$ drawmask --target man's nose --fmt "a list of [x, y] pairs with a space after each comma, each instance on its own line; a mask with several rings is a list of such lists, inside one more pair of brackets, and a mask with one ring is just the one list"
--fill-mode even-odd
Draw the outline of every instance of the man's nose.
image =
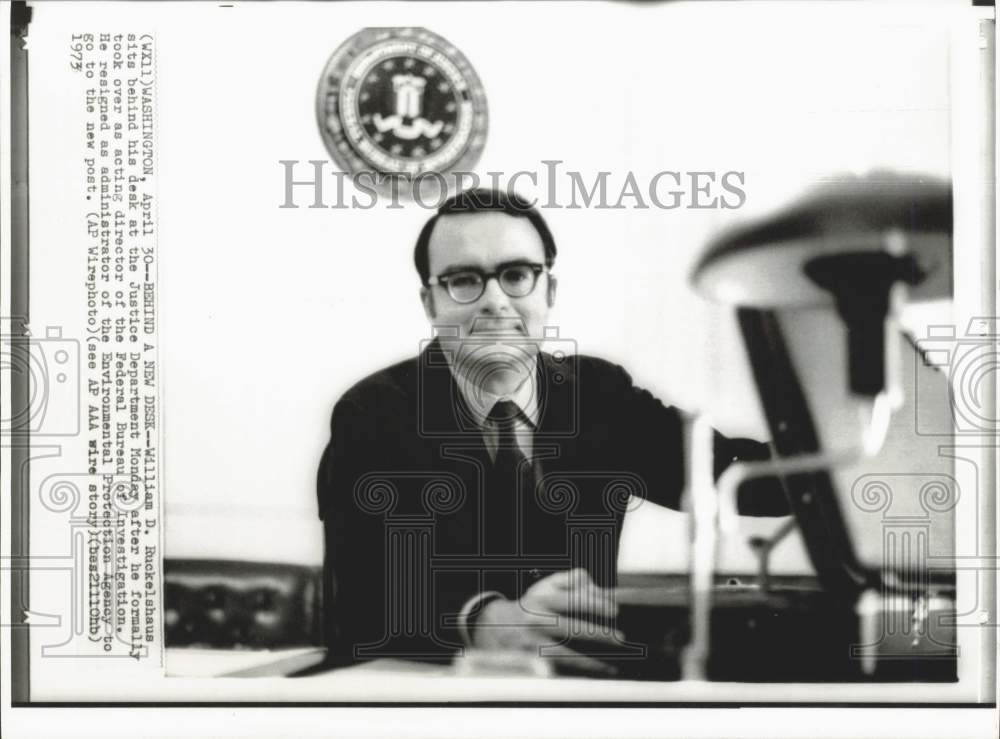
[[510, 299], [502, 289], [497, 276], [492, 276], [486, 279], [483, 295], [480, 300], [480, 308], [485, 311], [498, 313], [512, 310]]

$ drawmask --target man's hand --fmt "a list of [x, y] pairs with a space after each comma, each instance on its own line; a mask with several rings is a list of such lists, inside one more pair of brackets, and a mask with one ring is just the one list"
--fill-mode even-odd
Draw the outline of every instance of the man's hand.
[[[535, 583], [516, 601], [499, 598], [488, 603], [476, 621], [472, 637], [477, 648], [527, 651], [554, 659], [559, 665], [598, 674], [614, 675], [617, 671], [597, 657], [583, 653], [591, 646], [598, 652], [623, 643], [624, 635], [610, 626], [618, 611], [609, 590], [596, 586], [585, 569], [579, 568], [569, 571], [557, 572]], [[572, 640], [573, 647], [565, 643]]]

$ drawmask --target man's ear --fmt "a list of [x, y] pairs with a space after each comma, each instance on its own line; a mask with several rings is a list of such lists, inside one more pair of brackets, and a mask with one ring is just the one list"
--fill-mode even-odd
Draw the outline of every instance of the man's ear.
[[420, 289], [420, 298], [424, 308], [427, 318], [432, 321], [436, 319], [436, 312], [432, 290], [425, 286]]
[[548, 276], [547, 295], [547, 303], [549, 308], [553, 307], [555, 302], [557, 287], [557, 278], [549, 272]]

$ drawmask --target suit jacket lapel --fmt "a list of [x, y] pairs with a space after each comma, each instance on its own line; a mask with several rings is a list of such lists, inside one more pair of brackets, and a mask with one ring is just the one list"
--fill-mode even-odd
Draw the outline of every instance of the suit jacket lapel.
[[464, 447], [468, 451], [474, 451], [477, 458], [489, 459], [481, 431], [454, 378], [447, 357], [436, 337], [419, 356], [418, 404], [417, 417], [420, 433], [431, 441], [437, 453], [436, 458], [441, 460], [441, 447]]

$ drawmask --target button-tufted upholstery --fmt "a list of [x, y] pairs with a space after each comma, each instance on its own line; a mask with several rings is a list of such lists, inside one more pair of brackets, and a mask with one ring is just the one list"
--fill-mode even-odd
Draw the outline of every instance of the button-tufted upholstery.
[[165, 602], [165, 637], [167, 647], [182, 646], [270, 648], [321, 644], [320, 629], [322, 607], [321, 568], [297, 565], [218, 560], [171, 559], [164, 560]]

